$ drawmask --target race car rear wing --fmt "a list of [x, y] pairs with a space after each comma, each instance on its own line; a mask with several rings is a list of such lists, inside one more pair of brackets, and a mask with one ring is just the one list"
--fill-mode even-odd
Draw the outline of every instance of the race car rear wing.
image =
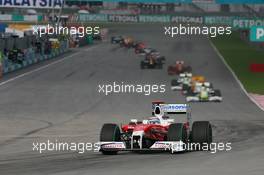
[[188, 113], [188, 112], [190, 108], [191, 107], [187, 104], [167, 104], [155, 102], [153, 102], [152, 105], [152, 111], [154, 111], [156, 106], [160, 106], [161, 110], [165, 113], [172, 114], [184, 113]]
[[162, 109], [164, 113], [174, 114], [181, 113], [187, 113], [188, 109], [189, 106], [186, 104], [160, 104], [159, 106], [161, 107], [161, 111]]
[[192, 122], [191, 113], [190, 105], [188, 104], [167, 104], [159, 102], [153, 102], [152, 105], [152, 115], [153, 115], [157, 116], [156, 115], [155, 111], [157, 107], [158, 106], [164, 115], [165, 113], [169, 114], [186, 114], [186, 119], [187, 123], [191, 126]]

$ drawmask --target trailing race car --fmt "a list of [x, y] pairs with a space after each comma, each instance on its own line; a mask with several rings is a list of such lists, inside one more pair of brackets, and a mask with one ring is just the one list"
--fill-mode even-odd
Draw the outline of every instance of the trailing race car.
[[196, 85], [198, 83], [204, 83], [205, 81], [205, 77], [201, 76], [193, 76], [192, 73], [183, 73], [181, 74], [180, 74], [178, 79], [175, 79], [171, 81], [171, 90], [181, 90], [183, 94], [187, 94], [189, 92], [194, 90]]
[[148, 54], [145, 59], [141, 61], [141, 69], [149, 68], [153, 68], [153, 69], [157, 68], [158, 69], [162, 69], [164, 63], [165, 57], [156, 56], [151, 54]]
[[186, 101], [189, 102], [221, 102], [222, 100], [222, 96], [220, 90], [214, 90], [212, 84], [208, 82], [203, 82], [205, 83], [196, 83], [195, 87], [188, 90], [188, 91], [186, 94]]
[[[182, 152], [187, 151], [186, 145], [189, 143], [195, 143], [196, 146], [207, 144], [211, 144], [212, 140], [212, 128], [210, 122], [206, 121], [196, 121], [192, 123], [191, 118], [190, 109], [189, 105], [185, 104], [165, 104], [161, 102], [154, 102], [153, 105], [153, 110], [154, 116], [150, 117], [147, 119], [140, 121], [133, 119], [127, 124], [121, 126], [121, 131], [117, 124], [108, 123], [104, 124], [101, 130], [100, 137], [100, 142], [98, 143], [100, 150], [103, 154], [115, 154], [119, 151], [147, 151], [151, 150], [168, 151], [172, 153], [177, 152]], [[175, 114], [177, 122], [173, 119], [166, 115], [169, 114]], [[180, 121], [180, 117], [184, 114], [184, 121]]]
[[201, 83], [201, 84], [205, 83], [205, 78], [204, 76], [196, 75], [197, 76], [192, 76], [191, 79], [191, 81], [187, 83], [185, 83], [183, 84], [182, 93], [185, 94], [189, 92], [191, 89], [193, 92], [197, 84]]
[[140, 50], [139, 50], [138, 54], [141, 55], [145, 56], [146, 55], [150, 54], [158, 56], [159, 54], [160, 56], [160, 51], [159, 53], [156, 49], [150, 48], [144, 48]]
[[121, 41], [119, 42], [121, 43], [119, 43], [121, 47], [124, 47], [129, 48], [134, 47], [134, 39], [131, 37], [127, 37], [125, 38]]
[[145, 43], [141, 42], [137, 42], [139, 43], [136, 43], [134, 47], [135, 49], [135, 53], [138, 54], [143, 53], [143, 52], [146, 47]]
[[111, 39], [111, 43], [114, 44], [120, 44], [118, 43], [123, 42], [124, 38], [121, 36], [112, 36]]
[[193, 69], [189, 66], [186, 66], [184, 62], [185, 61], [175, 61], [177, 62], [173, 65], [168, 66], [168, 67], [167, 71], [169, 75], [177, 75], [181, 73], [188, 72], [190, 73], [192, 70]]
[[188, 73], [187, 72], [179, 74], [179, 77], [177, 79], [173, 79], [171, 82], [171, 90], [182, 90], [191, 84], [192, 77], [192, 73]]

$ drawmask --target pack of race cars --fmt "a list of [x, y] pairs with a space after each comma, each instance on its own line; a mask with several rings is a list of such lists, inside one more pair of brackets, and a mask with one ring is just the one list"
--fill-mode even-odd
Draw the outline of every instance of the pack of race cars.
[[[100, 134], [100, 142], [97, 143], [102, 154], [109, 155], [116, 154], [121, 151], [143, 152], [148, 151], [170, 151], [171, 153], [180, 152], [204, 150], [203, 146], [210, 145], [213, 139], [212, 132], [212, 126], [209, 121], [192, 121], [189, 104], [166, 104], [162, 101], [154, 101], [152, 104], [152, 116], [142, 120], [131, 119], [129, 123], [121, 126], [113, 123], [106, 123], [102, 126]], [[171, 90], [175, 91], [178, 90], [182, 92], [186, 97], [186, 102], [199, 102], [211, 101], [218, 102], [222, 101], [221, 91], [214, 89], [212, 83], [206, 81], [205, 77], [197, 75], [193, 75], [191, 66], [186, 65], [184, 61], [176, 61], [175, 64], [168, 66], [167, 71], [168, 75], [177, 77], [171, 81]], [[147, 48], [145, 44], [141, 42], [136, 42], [130, 37], [126, 38], [119, 36], [117, 37], [112, 37], [111, 42], [115, 44], [120, 44], [121, 47], [134, 48], [136, 54], [140, 54], [145, 56], [144, 60], [141, 61], [140, 69], [151, 68], [156, 68], [161, 69], [166, 57], [161, 57], [159, 52], [151, 48]], [[167, 115], [174, 114], [177, 116], [177, 121]], [[184, 114], [184, 120], [180, 121], [180, 114]]]
[[[171, 82], [171, 90], [176, 91], [181, 91], [183, 95], [185, 95], [187, 102], [221, 102], [223, 99], [220, 90], [214, 88], [212, 83], [206, 80], [204, 76], [197, 75], [193, 75], [192, 71], [192, 67], [188, 65], [183, 61], [176, 61], [175, 64], [168, 66], [167, 71], [168, 75], [176, 77]], [[140, 63], [140, 69], [162, 69], [165, 62], [165, 57], [163, 56], [155, 49], [147, 47], [145, 43], [136, 41], [132, 37], [114, 36], [111, 39], [111, 43], [118, 44], [122, 47], [133, 48], [136, 54], [145, 56], [144, 58]]]

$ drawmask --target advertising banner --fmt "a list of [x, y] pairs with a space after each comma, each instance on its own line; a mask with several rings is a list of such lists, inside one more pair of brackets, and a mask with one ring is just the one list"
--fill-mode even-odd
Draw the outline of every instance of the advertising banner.
[[111, 22], [138, 22], [138, 16], [136, 15], [109, 15], [108, 17], [108, 21]]
[[228, 16], [205, 16], [204, 19], [204, 23], [207, 25], [211, 25], [215, 24], [220, 25], [225, 25], [232, 26], [234, 17]]
[[38, 16], [36, 15], [24, 15], [24, 21], [33, 22], [39, 21], [38, 20]]
[[250, 67], [250, 71], [256, 73], [263, 73], [264, 71], [264, 64], [251, 64]]
[[79, 17], [79, 21], [81, 22], [85, 22], [89, 21], [87, 22], [91, 21], [96, 22], [96, 21], [101, 22], [107, 22], [108, 20], [108, 15], [102, 14], [80, 14]]
[[1, 14], [0, 17], [0, 21], [11, 21], [12, 19], [12, 15], [6, 14]]
[[217, 2], [215, 3], [224, 4], [263, 4], [264, 2], [264, 0], [214, 0]]
[[188, 16], [171, 16], [171, 22], [180, 23], [192, 23], [199, 24], [203, 24], [203, 17], [199, 16], [200, 17]]
[[56, 9], [61, 8], [62, 4], [63, 4], [63, 0], [0, 0], [0, 6], [1, 8], [5, 7], [22, 8], [54, 8]]
[[250, 33], [250, 40], [254, 42], [264, 42], [264, 26], [253, 26], [252, 28], [251, 26]]
[[139, 22], [170, 22], [170, 15], [139, 15]]
[[236, 18], [238, 19], [233, 19], [233, 23], [232, 27], [235, 28], [244, 29], [248, 29], [254, 26], [264, 26], [264, 19], [257, 19], [257, 18], [255, 19], [251, 18], [253, 19], [247, 18]]

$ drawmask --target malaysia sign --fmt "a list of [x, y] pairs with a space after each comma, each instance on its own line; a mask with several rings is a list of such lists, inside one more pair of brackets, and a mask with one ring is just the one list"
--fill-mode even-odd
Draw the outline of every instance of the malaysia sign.
[[0, 0], [0, 6], [1, 8], [5, 7], [22, 8], [61, 8], [62, 4], [63, 4], [63, 0]]

